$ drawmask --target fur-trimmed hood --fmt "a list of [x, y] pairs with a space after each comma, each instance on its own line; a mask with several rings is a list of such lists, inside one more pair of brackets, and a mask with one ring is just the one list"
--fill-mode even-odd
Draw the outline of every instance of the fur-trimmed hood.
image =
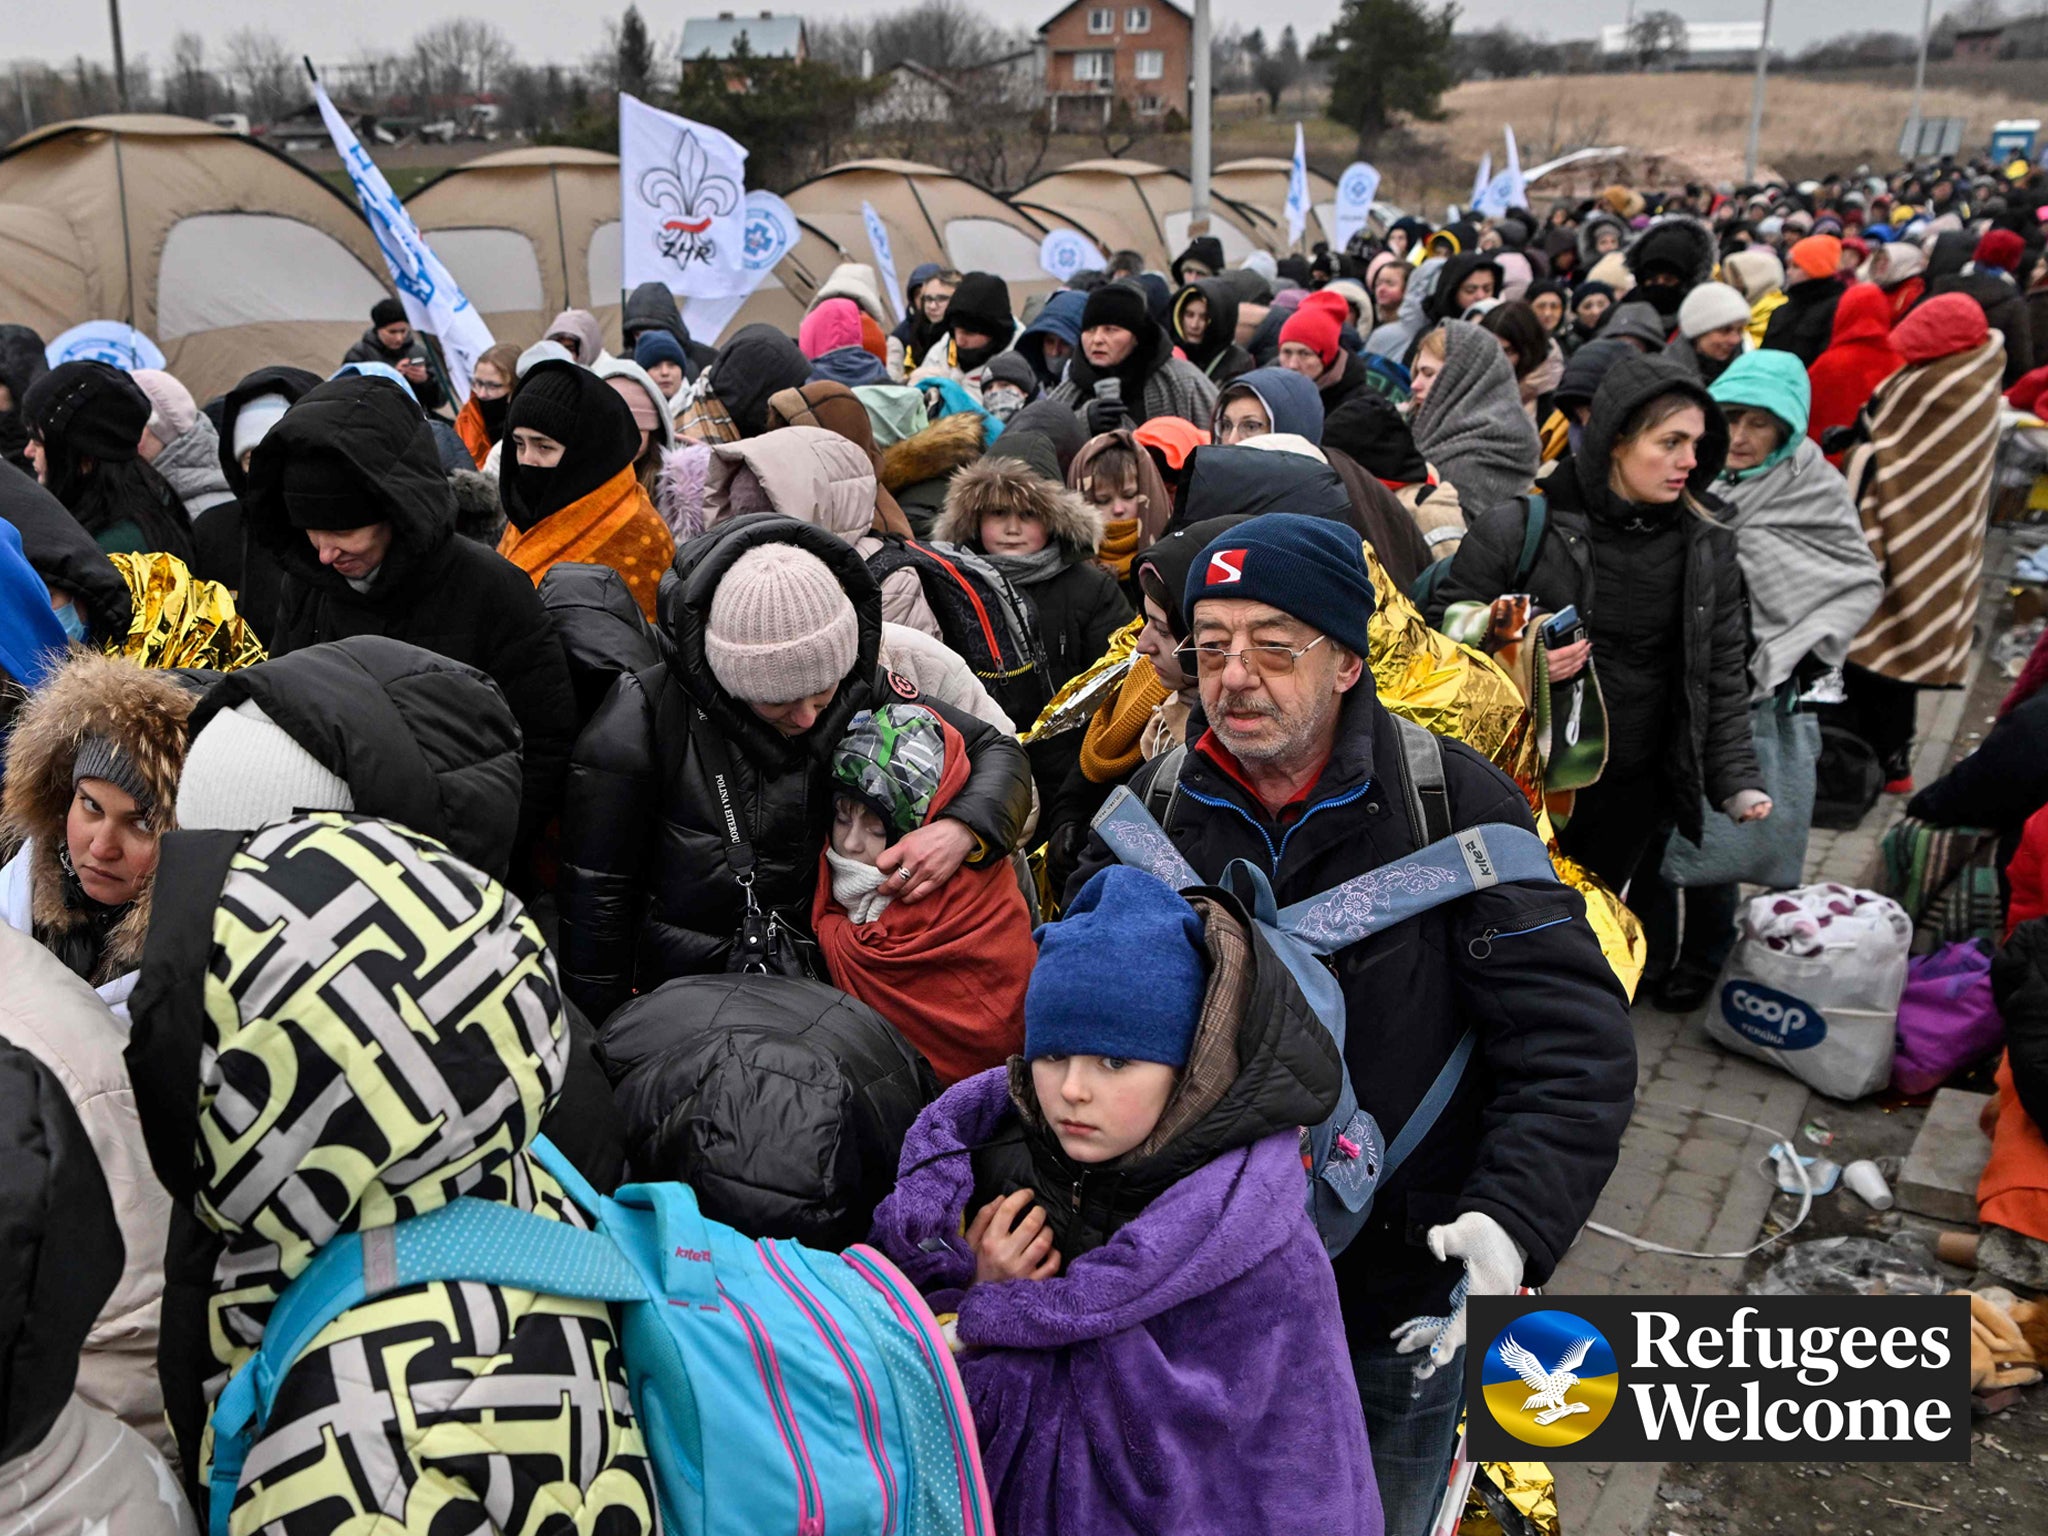
[[1715, 272], [1718, 250], [1716, 237], [1708, 225], [1698, 217], [1686, 214], [1660, 216], [1625, 247], [1625, 261], [1630, 272], [1641, 281], [1646, 263], [1654, 260], [1670, 263], [1683, 271], [1688, 288], [1711, 281]]
[[[66, 903], [67, 881], [60, 863], [67, 814], [73, 795], [72, 769], [84, 740], [98, 735], [111, 739], [135, 764], [157, 802], [148, 823], [158, 834], [171, 829], [194, 696], [171, 674], [141, 667], [129, 660], [77, 649], [19, 711], [9, 747], [4, 792], [0, 792], [0, 842], [11, 847], [32, 839], [28, 854], [32, 919], [38, 930], [67, 935], [89, 922], [89, 912]], [[111, 932], [92, 980], [97, 984], [133, 969], [139, 962], [149, 917], [150, 887], [148, 883]]]
[[1577, 247], [1582, 281], [1602, 255], [1594, 247], [1594, 233], [1602, 226], [1613, 227], [1620, 235], [1620, 245], [1615, 249], [1624, 251], [1633, 237], [1633, 232], [1625, 221], [1610, 211], [1602, 209], [1589, 214], [1581, 224], [1577, 232]]
[[985, 419], [981, 414], [964, 412], [943, 418], [908, 438], [890, 444], [882, 450], [882, 484], [893, 493], [927, 480], [945, 477], [980, 458], [984, 447]]
[[1040, 476], [1020, 460], [998, 457], [980, 459], [954, 475], [932, 534], [939, 541], [978, 545], [979, 526], [984, 513], [996, 508], [1022, 507], [1045, 525], [1052, 537], [1072, 555], [1090, 556], [1099, 550], [1104, 534], [1103, 513], [1076, 492]]

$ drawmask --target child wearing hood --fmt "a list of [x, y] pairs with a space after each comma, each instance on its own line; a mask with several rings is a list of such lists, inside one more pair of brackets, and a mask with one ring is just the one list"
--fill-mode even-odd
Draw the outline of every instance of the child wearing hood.
[[1337, 1054], [1283, 967], [1227, 897], [1177, 895], [1148, 873], [1113, 865], [1083, 887], [1065, 920], [1045, 928], [1025, 1004], [1024, 1054], [954, 1087], [924, 1111], [905, 1142], [898, 1187], [877, 1211], [875, 1240], [939, 1309], [954, 1313], [962, 1377], [979, 1436], [998, 1530], [1075, 1533], [1340, 1531], [1378, 1536], [1384, 1525], [1329, 1263], [1307, 1213], [1298, 1128], [1328, 1114], [1339, 1085]]
[[835, 794], [833, 827], [822, 861], [813, 907], [813, 928], [835, 984], [876, 1010], [925, 1056], [946, 1086], [1001, 1064], [1021, 1045], [1024, 993], [1035, 958], [1028, 911], [1016, 875], [1006, 862], [961, 870], [933, 895], [915, 905], [897, 901], [877, 864], [884, 849], [943, 814], [968, 777], [969, 766], [961, 734], [927, 706], [893, 701], [856, 715], [829, 759]]

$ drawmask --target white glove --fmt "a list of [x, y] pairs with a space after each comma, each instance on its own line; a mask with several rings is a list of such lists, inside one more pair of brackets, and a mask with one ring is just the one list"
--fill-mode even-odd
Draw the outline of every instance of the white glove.
[[1464, 1259], [1465, 1273], [1453, 1290], [1451, 1314], [1441, 1317], [1419, 1316], [1399, 1325], [1392, 1334], [1399, 1355], [1427, 1349], [1427, 1354], [1415, 1369], [1416, 1380], [1425, 1380], [1448, 1362], [1466, 1342], [1466, 1302], [1468, 1295], [1503, 1296], [1515, 1294], [1521, 1285], [1527, 1256], [1492, 1217], [1478, 1212], [1466, 1212], [1449, 1224], [1431, 1228], [1426, 1239], [1429, 1250], [1438, 1260]]

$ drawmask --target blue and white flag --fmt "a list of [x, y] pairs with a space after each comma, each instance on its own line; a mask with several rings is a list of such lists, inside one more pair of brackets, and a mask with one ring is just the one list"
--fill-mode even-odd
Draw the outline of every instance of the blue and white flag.
[[1294, 151], [1284, 209], [1288, 225], [1289, 245], [1298, 245], [1301, 241], [1311, 209], [1311, 198], [1307, 175], [1303, 126], [1297, 121]]
[[476, 360], [495, 343], [489, 328], [439, 258], [431, 251], [417, 227], [316, 77], [312, 82], [317, 104], [384, 258], [411, 326], [437, 338], [457, 401], [467, 399]]
[[1064, 284], [1082, 270], [1106, 268], [1107, 262], [1102, 254], [1086, 236], [1069, 228], [1049, 231], [1041, 243], [1040, 264], [1042, 271]]
[[864, 200], [860, 208], [879, 277], [899, 322], [906, 317], [905, 295], [897, 276], [890, 234], [884, 222], [870, 202]]
[[1519, 162], [1518, 147], [1511, 126], [1504, 129], [1507, 159], [1506, 169], [1488, 180], [1485, 186], [1475, 194], [1474, 202], [1476, 210], [1489, 217], [1498, 217], [1509, 209], [1527, 206], [1527, 187]]
[[1342, 251], [1361, 230], [1366, 228], [1381, 180], [1380, 173], [1369, 163], [1361, 161], [1348, 166], [1338, 181], [1334, 218], [1336, 227], [1329, 232], [1333, 246]]
[[1476, 208], [1486, 193], [1492, 179], [1492, 165], [1490, 151], [1484, 153], [1476, 173], [1471, 194], [1470, 202]]

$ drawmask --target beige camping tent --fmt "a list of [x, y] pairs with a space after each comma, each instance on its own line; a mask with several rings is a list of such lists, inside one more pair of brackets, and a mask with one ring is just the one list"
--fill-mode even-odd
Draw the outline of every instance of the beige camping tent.
[[0, 315], [34, 325], [47, 336], [89, 319], [125, 320], [158, 341], [170, 367], [202, 401], [265, 364], [290, 364], [328, 373], [365, 327], [371, 306], [388, 292], [381, 255], [366, 223], [348, 198], [280, 153], [206, 123], [170, 116], [119, 114], [52, 125], [16, 140], [0, 153]]
[[[1033, 181], [1009, 199], [1015, 206], [1048, 225], [1071, 226], [1090, 236], [1106, 255], [1121, 247], [1139, 251], [1149, 266], [1163, 272], [1188, 242], [1190, 186], [1183, 174], [1144, 161], [1111, 159], [1077, 162]], [[1221, 240], [1227, 262], [1234, 265], [1255, 250], [1275, 248], [1276, 238], [1267, 232], [1271, 222], [1255, 210], [1219, 194], [1212, 197], [1210, 233]], [[1284, 246], [1284, 227], [1276, 239]]]
[[[1276, 254], [1283, 254], [1288, 250], [1285, 208], [1291, 174], [1291, 161], [1283, 158], [1265, 157], [1232, 161], [1216, 166], [1212, 174], [1212, 192], [1258, 211], [1268, 222], [1266, 228]], [[1311, 169], [1307, 174], [1312, 208], [1303, 233], [1303, 249], [1311, 249], [1319, 241], [1330, 242], [1329, 230], [1335, 225], [1336, 185]]]
[[898, 281], [905, 284], [916, 266], [929, 262], [963, 271], [985, 271], [1005, 279], [1019, 315], [1027, 299], [1060, 286], [1040, 268], [1040, 246], [1048, 229], [1064, 222], [1042, 223], [974, 183], [935, 166], [908, 161], [883, 159], [848, 162], [831, 168], [792, 191], [786, 198], [794, 212], [864, 264], [875, 263], [861, 210], [864, 202], [872, 206], [887, 228]]
[[621, 249], [619, 161], [617, 155], [575, 148], [534, 146], [485, 155], [452, 168], [408, 196], [406, 206], [430, 244], [500, 341], [523, 347], [539, 339], [547, 322], [565, 308], [587, 308], [604, 327], [608, 348], [619, 348]]

